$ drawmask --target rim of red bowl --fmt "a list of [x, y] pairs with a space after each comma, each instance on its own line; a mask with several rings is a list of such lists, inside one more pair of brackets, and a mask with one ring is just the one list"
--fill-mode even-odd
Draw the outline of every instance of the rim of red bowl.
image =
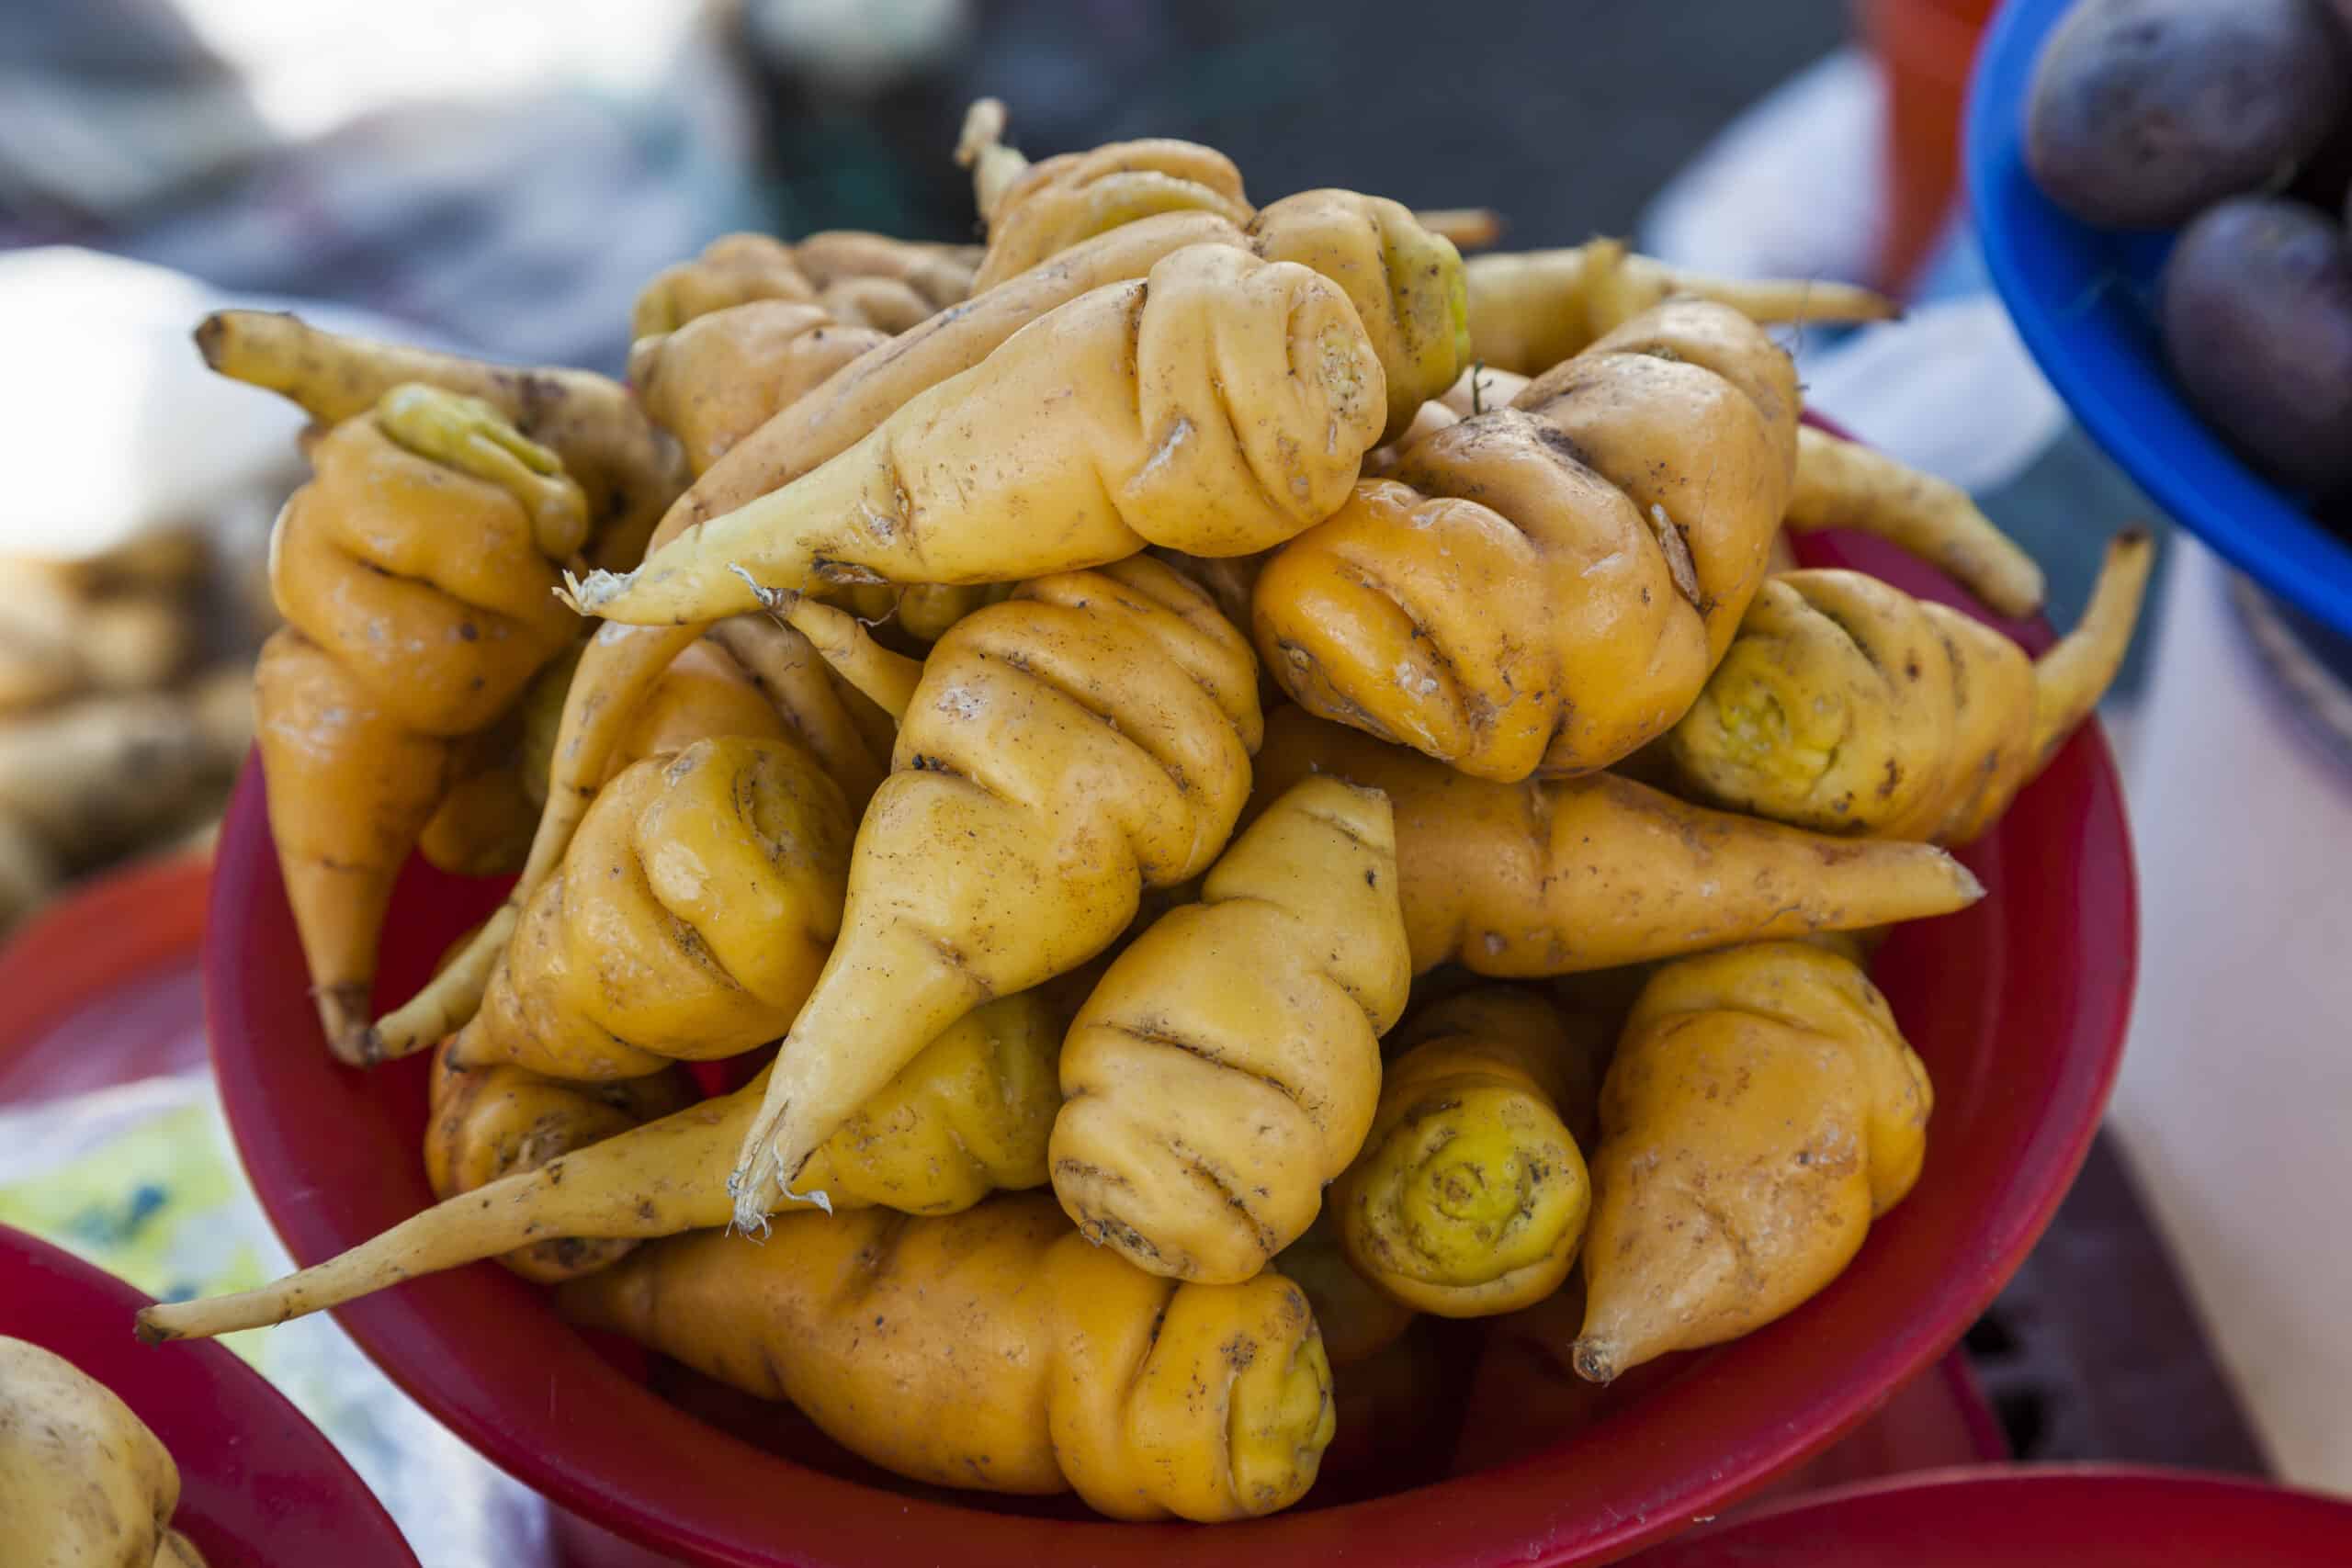
[[[491, 1263], [412, 1283], [337, 1310], [344, 1325], [394, 1381], [480, 1451], [560, 1506], [640, 1543], [706, 1564], [863, 1563], [943, 1553], [967, 1563], [1063, 1559], [1157, 1564], [1222, 1564], [1242, 1551], [1316, 1562], [1360, 1556], [1448, 1564], [1597, 1562], [1619, 1556], [1708, 1517], [1836, 1440], [1959, 1338], [2041, 1235], [2087, 1150], [2121, 1052], [2137, 957], [2136, 888], [2120, 789], [2105, 739], [2094, 724], [2069, 743], [1995, 832], [1964, 854], [1990, 894], [1973, 909], [1895, 932], [1879, 956], [1878, 974], [1942, 1091], [1925, 1171], [1911, 1198], [1880, 1222], [1847, 1272], [1793, 1314], [1704, 1358], [1603, 1425], [1518, 1463], [1366, 1501], [1211, 1529], [1043, 1518], [970, 1508], [858, 1485], [759, 1451], [672, 1407], [565, 1329], [535, 1291]], [[358, 1079], [330, 1061], [312, 1021], [269, 836], [257, 765], [248, 763], [220, 837], [205, 948], [207, 1020], [230, 1122], [258, 1194], [293, 1256], [306, 1264], [331, 1255], [426, 1200], [416, 1155], [319, 1111]], [[1809, 564], [1860, 566], [1925, 596], [1967, 604], [1941, 577], [1875, 541], [1817, 536], [1800, 542]], [[429, 886], [481, 912], [496, 890], [440, 880]], [[1941, 970], [1938, 1012], [1921, 1017], [1904, 998]], [[1997, 1054], [1996, 1068], [1960, 1079], [1950, 1065], [1981, 1050]], [[2007, 624], [2030, 648], [2046, 644], [2046, 626]], [[1979, 962], [1975, 975], [1951, 975], [1954, 954]]]
[[2243, 1568], [2336, 1568], [2352, 1539], [2352, 1501], [2243, 1477], [2150, 1467], [2085, 1464], [2029, 1467], [1964, 1467], [1856, 1483], [1765, 1506], [1659, 1549], [1642, 1560], [1641, 1568], [1712, 1568], [1735, 1560], [1745, 1568], [1876, 1568], [1893, 1562], [1913, 1568], [1972, 1568], [1994, 1561], [2019, 1568], [2205, 1568], [2222, 1562]]
[[285, 1397], [227, 1348], [207, 1343], [165, 1349], [141, 1345], [131, 1335], [132, 1317], [151, 1299], [119, 1279], [22, 1231], [0, 1226], [0, 1332], [51, 1348], [115, 1392], [163, 1441], [182, 1475], [182, 1497], [174, 1521], [214, 1563], [333, 1562], [343, 1568], [419, 1568], [416, 1560], [381, 1505], [335, 1449]]

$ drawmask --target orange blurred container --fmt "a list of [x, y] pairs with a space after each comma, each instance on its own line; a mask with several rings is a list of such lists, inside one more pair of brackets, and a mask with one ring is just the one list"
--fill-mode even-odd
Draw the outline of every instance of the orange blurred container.
[[1853, 15], [1862, 43], [1879, 63], [1887, 89], [1881, 158], [1882, 213], [1871, 283], [1886, 292], [1901, 296], [1935, 248], [1961, 197], [1960, 141], [1966, 96], [1976, 49], [1999, 0], [1854, 0]]

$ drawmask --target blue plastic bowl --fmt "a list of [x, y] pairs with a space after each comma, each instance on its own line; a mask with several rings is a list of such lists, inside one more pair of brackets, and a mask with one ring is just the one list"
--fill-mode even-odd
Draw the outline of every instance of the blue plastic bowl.
[[2154, 313], [2154, 285], [2173, 237], [2170, 233], [2108, 232], [2084, 225], [2048, 200], [2032, 182], [2024, 159], [2024, 108], [2040, 44], [2069, 7], [2070, 0], [2008, 0], [1984, 39], [1973, 85], [1965, 136], [1966, 176], [1989, 272], [2026, 344], [2085, 431], [2170, 515], [2267, 589], [2336, 634], [2352, 635], [2352, 548], [2321, 526], [2296, 496], [2264, 479], [2233, 453], [2187, 402], [2164, 362]]

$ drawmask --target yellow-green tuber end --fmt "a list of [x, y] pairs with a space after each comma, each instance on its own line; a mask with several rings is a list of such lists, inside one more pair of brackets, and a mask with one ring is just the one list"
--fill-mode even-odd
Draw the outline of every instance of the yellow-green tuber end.
[[[1252, 1514], [1270, 1511], [1304, 1493], [1337, 1429], [1332, 1374], [1320, 1336], [1311, 1329], [1279, 1360], [1261, 1354], [1238, 1370], [1227, 1413], [1227, 1438], [1234, 1494]], [[1260, 1345], [1261, 1351], [1277, 1347]]]
[[1670, 734], [1669, 746], [1679, 767], [1706, 782], [1724, 798], [1747, 802], [1769, 816], [1805, 807], [1834, 764], [1852, 722], [1838, 689], [1805, 681], [1792, 663], [1804, 653], [1777, 638], [1744, 636], [1736, 637], [1689, 716]]
[[1364, 1261], [1376, 1264], [1379, 1276], [1398, 1276], [1428, 1285], [1454, 1288], [1481, 1286], [1552, 1257], [1570, 1229], [1580, 1230], [1589, 1202], [1589, 1180], [1572, 1139], [1552, 1111], [1521, 1087], [1500, 1083], [1466, 1087], [1458, 1080], [1442, 1088], [1398, 1122], [1377, 1149], [1366, 1151], [1361, 1181], [1351, 1177], [1349, 1189], [1363, 1210]]
[[1416, 222], [1382, 211], [1383, 256], [1405, 355], [1414, 374], [1400, 378], [1410, 390], [1413, 409], [1453, 384], [1471, 359], [1467, 277], [1459, 251], [1450, 241]]
[[410, 382], [392, 387], [379, 402], [374, 416], [385, 434], [408, 450], [506, 490], [532, 518], [537, 547], [551, 559], [561, 560], [576, 553], [585, 544], [588, 529], [585, 498], [552, 450], [526, 438], [489, 402], [423, 383]]
[[1383, 440], [1394, 440], [1411, 425], [1425, 401], [1439, 398], [1458, 379], [1468, 355], [1468, 282], [1460, 254], [1450, 241], [1424, 227], [1402, 204], [1350, 191], [1327, 189], [1296, 193], [1265, 208], [1250, 224], [1253, 249], [1265, 260], [1303, 265], [1345, 290], [1384, 367], [1387, 409]]

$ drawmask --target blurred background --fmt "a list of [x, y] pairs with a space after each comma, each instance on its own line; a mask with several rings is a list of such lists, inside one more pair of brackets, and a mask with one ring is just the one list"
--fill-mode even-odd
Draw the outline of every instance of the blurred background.
[[1370, 185], [1416, 206], [1491, 205], [1510, 214], [1513, 242], [1534, 246], [1633, 230], [1647, 202], [1735, 113], [1847, 39], [1851, 19], [1841, 0], [1788, 0], [1764, 6], [1689, 0], [1630, 6], [1595, 0], [1495, 10], [1490, 26], [1464, 26], [1405, 3], [1270, 6], [1238, 0], [581, 0], [547, 6], [423, 0], [392, 10], [268, 0], [23, 0], [0, 23], [8, 88], [0, 113], [0, 236], [12, 245], [65, 241], [182, 267], [225, 288], [347, 300], [465, 337], [487, 350], [620, 368], [629, 299], [647, 275], [728, 228], [871, 228], [910, 237], [968, 238], [975, 226], [967, 180], [948, 159], [965, 103], [988, 92], [1012, 106], [1015, 139], [1046, 151], [1150, 133], [1197, 138], [1226, 150], [1268, 190]]
[[[965, 105], [983, 94], [1006, 100], [1013, 143], [1036, 155], [1138, 135], [1186, 136], [1230, 153], [1260, 201], [1313, 185], [1350, 185], [1424, 207], [1493, 207], [1515, 248], [1623, 234], [1675, 264], [1743, 274], [1857, 278], [1906, 297], [1906, 320], [1859, 334], [1797, 333], [1808, 400], [1877, 445], [1963, 484], [2050, 569], [2053, 621], [2073, 621], [2106, 534], [2154, 510], [2072, 426], [1990, 297], [1957, 194], [1957, 132], [1971, 53], [1991, 0], [1559, 0], [1517, 6], [1207, 0], [421, 0], [369, 6], [319, 0], [15, 0], [0, 9], [0, 286], [32, 338], [0, 400], [16, 482], [0, 523], [0, 904], [13, 914], [96, 867], [201, 833], [245, 750], [232, 702], [242, 660], [267, 627], [258, 557], [272, 512], [300, 470], [291, 413], [204, 375], [185, 336], [201, 310], [231, 300], [295, 306], [325, 321], [498, 357], [623, 370], [632, 299], [649, 276], [726, 231], [863, 228], [946, 241], [975, 236], [970, 183], [949, 158]], [[2024, 1458], [2138, 1458], [2254, 1471], [2267, 1459], [2114, 1151], [2105, 1141], [2048, 1242], [1969, 1343], [2013, 1446]], [[90, 750], [155, 782], [146, 810], [93, 819], [56, 762], [29, 782], [9, 773], [12, 732], [35, 725], [44, 759], [77, 721]], [[2135, 659], [2109, 710], [2127, 753], [2145, 674]], [[113, 642], [93, 651], [93, 607], [108, 604]]]

